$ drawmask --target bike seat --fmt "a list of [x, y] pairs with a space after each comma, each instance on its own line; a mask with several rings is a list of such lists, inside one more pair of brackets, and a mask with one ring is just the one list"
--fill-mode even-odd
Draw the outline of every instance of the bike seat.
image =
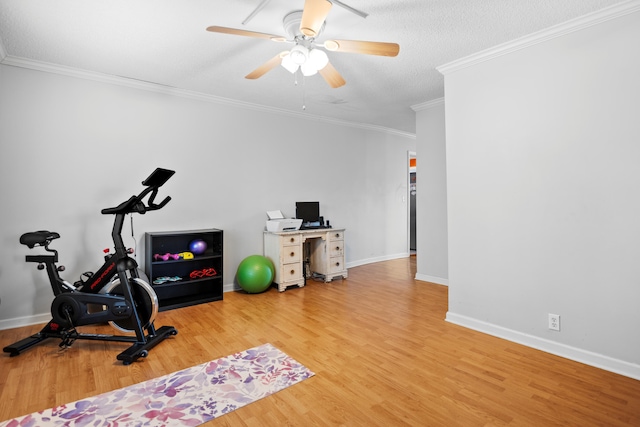
[[43, 246], [52, 240], [59, 238], [61, 236], [56, 232], [54, 232], [42, 230], [43, 231], [30, 232], [23, 234], [20, 238], [20, 243], [25, 245], [30, 248], [34, 248], [36, 245]]

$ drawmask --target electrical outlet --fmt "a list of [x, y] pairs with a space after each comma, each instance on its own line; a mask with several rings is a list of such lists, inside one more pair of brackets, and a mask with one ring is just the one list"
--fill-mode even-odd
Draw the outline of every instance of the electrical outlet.
[[548, 328], [551, 330], [560, 331], [560, 315], [548, 313]]

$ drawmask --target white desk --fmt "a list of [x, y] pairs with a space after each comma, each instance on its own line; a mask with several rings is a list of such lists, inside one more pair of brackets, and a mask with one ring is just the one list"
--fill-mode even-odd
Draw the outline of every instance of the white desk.
[[344, 247], [344, 229], [320, 229], [274, 232], [264, 231], [264, 255], [273, 261], [275, 268], [275, 275], [274, 282], [278, 284], [278, 289], [281, 293], [289, 286], [303, 287], [305, 283], [304, 270], [305, 255], [304, 250], [305, 243], [309, 244], [310, 252], [309, 261], [311, 273], [316, 273], [324, 277], [324, 281], [328, 282], [339, 276], [346, 279], [348, 274], [345, 264]]

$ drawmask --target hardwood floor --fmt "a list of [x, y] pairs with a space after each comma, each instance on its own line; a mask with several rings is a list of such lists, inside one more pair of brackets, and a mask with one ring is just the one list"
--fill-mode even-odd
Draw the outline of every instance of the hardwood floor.
[[[125, 348], [125, 344], [78, 340], [67, 352], [58, 352], [58, 343], [51, 340], [16, 357], [0, 356], [0, 421], [143, 381], [269, 342], [316, 372], [314, 377], [208, 423], [212, 426], [377, 426], [640, 426], [640, 382], [444, 322], [447, 305], [447, 287], [415, 281], [415, 257], [351, 268], [347, 280], [328, 283], [309, 282], [306, 287], [279, 293], [273, 289], [261, 294], [227, 293], [223, 301], [159, 313], [156, 325], [174, 325], [180, 333], [155, 347], [147, 358], [126, 367], [116, 362], [116, 355]], [[40, 330], [39, 326], [0, 331], [0, 343], [3, 347]], [[111, 333], [111, 327], [85, 328], [81, 330]]]

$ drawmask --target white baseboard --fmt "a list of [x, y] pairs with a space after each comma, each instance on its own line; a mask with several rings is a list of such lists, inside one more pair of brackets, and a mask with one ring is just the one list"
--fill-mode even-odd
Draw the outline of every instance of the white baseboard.
[[33, 325], [38, 324], [44, 324], [48, 323], [51, 318], [51, 313], [43, 313], [34, 315], [2, 320], [0, 320], [0, 330], [10, 329], [20, 327]]
[[415, 280], [418, 280], [432, 283], [446, 286], [450, 285], [448, 279], [432, 276], [416, 273], [415, 278]]
[[406, 252], [405, 253], [393, 254], [374, 258], [370, 258], [351, 262], [347, 262], [347, 268], [351, 268], [359, 266], [378, 262], [391, 260], [395, 259], [406, 258], [410, 256], [410, 253]]
[[234, 283], [223, 284], [223, 293], [237, 291], [241, 289], [240, 287], [236, 287]]
[[451, 323], [494, 336], [575, 361], [635, 379], [640, 381], [640, 365], [627, 362], [596, 353], [559, 343], [506, 328], [454, 313], [448, 312], [445, 320]]

